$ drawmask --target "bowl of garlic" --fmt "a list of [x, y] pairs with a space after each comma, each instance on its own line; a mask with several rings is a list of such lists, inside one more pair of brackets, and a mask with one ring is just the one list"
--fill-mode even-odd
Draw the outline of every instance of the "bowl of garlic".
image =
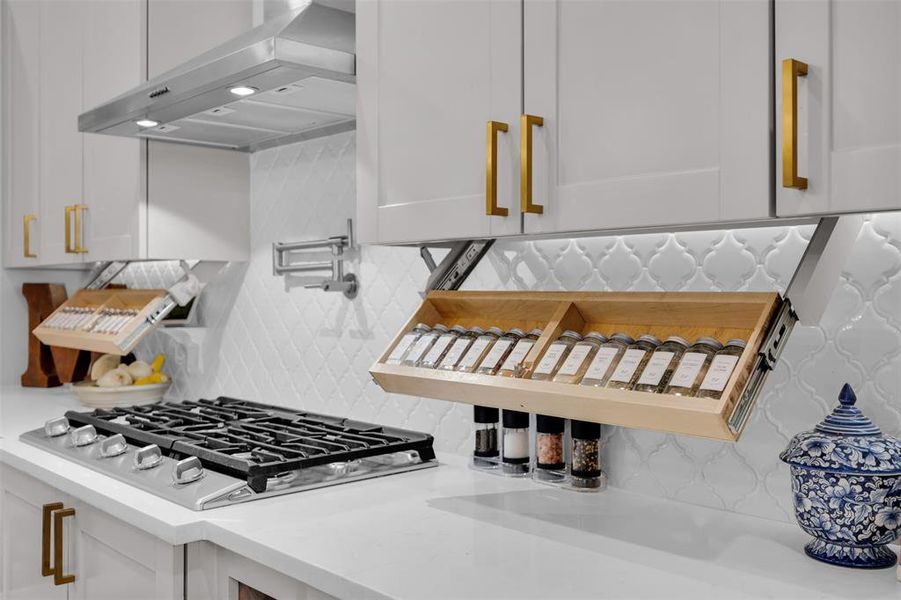
[[166, 355], [160, 354], [150, 363], [135, 361], [127, 365], [122, 364], [119, 356], [107, 354], [100, 357], [91, 365], [90, 380], [74, 384], [73, 388], [81, 403], [92, 408], [110, 408], [154, 403], [162, 400], [171, 383], [170, 379], [162, 370]]

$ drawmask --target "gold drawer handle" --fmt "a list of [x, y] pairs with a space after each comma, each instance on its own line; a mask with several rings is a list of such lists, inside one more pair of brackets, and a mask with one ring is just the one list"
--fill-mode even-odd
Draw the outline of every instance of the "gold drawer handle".
[[75, 508], [64, 508], [53, 513], [54, 521], [54, 565], [53, 569], [54, 583], [56, 586], [68, 584], [74, 582], [76, 578], [74, 574], [63, 574], [63, 519], [67, 517], [74, 517], [76, 513]]
[[543, 214], [543, 205], [532, 202], [532, 171], [533, 157], [532, 148], [533, 144], [532, 131], [533, 126], [543, 127], [543, 117], [525, 114], [521, 116], [521, 146], [520, 150], [521, 158], [521, 213]]
[[498, 216], [507, 217], [509, 212], [507, 208], [497, 206], [497, 140], [498, 132], [508, 132], [508, 124], [497, 121], [487, 121], [487, 130], [486, 167], [486, 214], [490, 216]]
[[[65, 252], [72, 254], [83, 254], [89, 251], [82, 246], [83, 229], [82, 216], [82, 212], [88, 209], [88, 206], [84, 204], [78, 204], [65, 207]], [[74, 215], [74, 246], [72, 243], [72, 215]]]
[[30, 223], [37, 220], [37, 216], [33, 214], [26, 214], [23, 218], [23, 256], [26, 258], [37, 258], [37, 254], [31, 252], [30, 235]]
[[808, 183], [806, 178], [797, 176], [798, 159], [797, 152], [798, 148], [797, 139], [798, 116], [797, 111], [797, 78], [808, 74], [808, 64], [792, 59], [785, 59], [782, 63], [783, 107], [782, 157], [783, 173], [783, 187], [803, 190], [807, 189]]
[[44, 504], [42, 508], [42, 534], [41, 557], [41, 575], [45, 577], [55, 574], [54, 568], [51, 564], [50, 548], [51, 526], [51, 515], [54, 511], [63, 509], [63, 504], [58, 502], [52, 503]]

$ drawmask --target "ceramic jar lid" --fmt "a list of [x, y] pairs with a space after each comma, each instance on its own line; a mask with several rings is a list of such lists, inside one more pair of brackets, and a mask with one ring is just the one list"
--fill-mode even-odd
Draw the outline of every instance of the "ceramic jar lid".
[[901, 440], [883, 434], [877, 426], [855, 406], [856, 397], [850, 385], [846, 383], [839, 394], [839, 405], [812, 430], [795, 435], [779, 458], [793, 466], [849, 474], [901, 475]]

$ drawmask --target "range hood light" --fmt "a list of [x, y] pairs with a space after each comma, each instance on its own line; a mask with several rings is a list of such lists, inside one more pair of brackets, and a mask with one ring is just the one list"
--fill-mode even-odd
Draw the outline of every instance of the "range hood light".
[[236, 86], [229, 90], [231, 94], [241, 97], [249, 96], [255, 94], [259, 89], [247, 86]]
[[159, 124], [158, 122], [153, 120], [147, 119], [135, 120], [135, 124], [142, 128], [150, 128], [158, 126]]

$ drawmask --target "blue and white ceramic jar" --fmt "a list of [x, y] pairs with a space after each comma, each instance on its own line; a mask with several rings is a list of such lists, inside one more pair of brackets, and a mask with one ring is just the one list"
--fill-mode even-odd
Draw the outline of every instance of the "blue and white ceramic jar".
[[856, 396], [849, 385], [845, 384], [839, 396], [840, 405], [811, 431], [797, 434], [779, 457], [790, 466], [796, 518], [802, 529], [815, 538], [804, 549], [812, 558], [836, 565], [859, 568], [886, 568], [896, 565], [897, 557], [886, 546], [901, 535], [901, 440], [885, 435], [855, 406]]

